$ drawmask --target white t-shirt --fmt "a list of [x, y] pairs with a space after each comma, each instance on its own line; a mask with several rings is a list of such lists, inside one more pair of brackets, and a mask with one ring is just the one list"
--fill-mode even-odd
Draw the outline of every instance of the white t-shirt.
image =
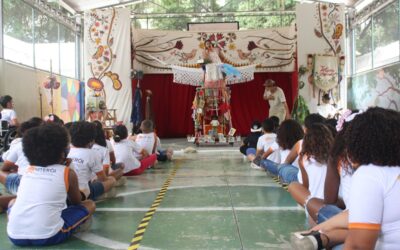
[[92, 148], [92, 150], [96, 152], [97, 153], [99, 158], [103, 165], [103, 166], [108, 165], [106, 166], [110, 166], [110, 156], [109, 151], [107, 147], [101, 146], [97, 144], [94, 144]]
[[279, 163], [283, 163], [289, 154], [290, 153], [290, 149], [284, 149], [280, 148], [279, 151], [280, 149], [280, 154], [281, 162]]
[[336, 109], [330, 104], [322, 104], [318, 106], [317, 107], [317, 113], [326, 118], [333, 118], [336, 113]]
[[90, 193], [88, 182], [92, 180], [93, 176], [102, 171], [103, 171], [103, 166], [101, 162], [101, 159], [96, 151], [88, 148], [81, 148], [71, 147], [70, 151], [68, 156], [72, 161], [70, 166], [76, 173], [78, 177], [79, 189], [84, 193], [87, 198]]
[[353, 174], [350, 193], [349, 208], [349, 229], [356, 229], [379, 230], [380, 235], [375, 249], [390, 250], [399, 250], [400, 242], [400, 166], [392, 167], [380, 167], [370, 164], [360, 166]]
[[11, 162], [18, 166], [18, 174], [20, 175], [24, 175], [26, 169], [30, 164], [23, 151], [22, 140], [22, 138], [16, 138], [11, 142], [9, 150], [3, 154], [3, 160]]
[[280, 152], [279, 147], [278, 149], [272, 152], [267, 158], [267, 159], [279, 164], [281, 163]]
[[266, 98], [270, 96], [272, 96], [275, 98], [272, 100], [268, 100], [269, 105], [270, 107], [274, 107], [279, 106], [284, 104], [281, 103], [286, 102], [286, 99], [283, 91], [281, 88], [277, 87], [277, 89], [273, 94], [271, 91], [267, 90], [265, 90], [264, 95]]
[[[320, 199], [324, 199], [324, 191], [325, 181], [327, 170], [327, 166], [326, 164], [322, 164], [318, 162], [313, 158], [312, 157], [309, 159], [304, 159], [304, 167], [306, 171], [308, 177], [309, 185], [309, 189], [311, 197], [320, 198]], [[301, 171], [299, 171], [298, 174], [298, 179], [300, 183], [303, 183]]]
[[117, 163], [124, 163], [125, 167], [124, 168], [124, 173], [130, 172], [132, 170], [136, 169], [140, 167], [140, 163], [138, 159], [134, 156], [134, 152], [139, 153], [143, 150], [142, 149], [138, 144], [133, 141], [128, 139], [124, 139], [123, 141], [117, 142], [114, 143], [114, 151]]
[[1, 112], [1, 120], [4, 120], [8, 122], [9, 123], [11, 123], [11, 121], [17, 118], [16, 112], [12, 109], [10, 109], [4, 108]]
[[9, 219], [7, 226], [7, 232], [8, 236], [14, 239], [44, 239], [49, 238], [57, 234], [63, 226], [64, 222], [61, 216], [62, 212], [66, 207], [67, 193], [67, 181], [64, 176], [68, 174], [65, 166], [59, 165], [52, 165], [46, 167], [30, 166], [24, 176], [21, 180], [17, 195], [16, 201], [10, 210]]
[[16, 146], [21, 143], [22, 146], [22, 138], [15, 138], [10, 144], [8, 150], [2, 154], [2, 157], [4, 161], [10, 161], [14, 163], [16, 162], [15, 154], [13, 157], [8, 158], [10, 153], [14, 151], [12, 150], [15, 150]]
[[270, 149], [274, 152], [268, 156], [267, 159], [272, 161], [278, 164], [282, 163], [281, 162], [281, 149], [276, 141], [275, 141], [270, 145], [269, 149]]
[[[154, 132], [151, 132], [151, 133], [144, 134], [146, 133], [141, 133], [137, 135], [135, 141], [140, 147], [140, 148], [144, 149], [150, 154], [152, 154], [155, 141], [156, 137], [157, 138]], [[142, 156], [140, 153], [134, 152], [135, 157], [141, 160]], [[157, 144], [156, 147], [157, 149]]]
[[114, 152], [113, 144], [112, 144], [110, 140], [106, 140], [107, 146], [108, 151], [109, 149], [109, 153]]
[[340, 167], [339, 172], [340, 176], [340, 180], [339, 195], [343, 200], [346, 206], [347, 208], [349, 204], [350, 191], [351, 189], [351, 183], [353, 172], [351, 166], [345, 168], [341, 166]]
[[272, 145], [273, 144], [275, 143], [276, 139], [276, 134], [274, 133], [266, 133], [264, 134], [258, 138], [257, 145], [257, 150], [263, 150], [264, 152], [268, 150]]

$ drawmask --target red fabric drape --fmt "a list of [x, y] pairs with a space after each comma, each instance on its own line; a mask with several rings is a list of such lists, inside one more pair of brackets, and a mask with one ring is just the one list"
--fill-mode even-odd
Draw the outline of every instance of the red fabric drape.
[[[140, 84], [142, 90], [149, 89], [153, 92], [153, 108], [157, 133], [161, 138], [184, 137], [189, 134], [194, 134], [192, 114], [192, 103], [195, 93], [195, 87], [191, 86], [173, 83], [173, 76], [170, 74], [146, 74]], [[231, 110], [233, 127], [237, 129], [237, 134], [242, 135], [247, 135], [250, 131], [250, 126], [253, 120], [257, 120], [261, 121], [268, 116], [268, 103], [263, 98], [264, 88], [263, 84], [265, 80], [269, 78], [275, 80], [278, 86], [282, 88], [285, 94], [290, 111], [296, 96], [297, 86], [297, 76], [293, 73], [256, 73], [254, 81], [240, 84], [231, 85]], [[143, 111], [144, 113], [145, 95], [143, 95]], [[136, 85], [136, 81], [132, 81], [133, 89]]]

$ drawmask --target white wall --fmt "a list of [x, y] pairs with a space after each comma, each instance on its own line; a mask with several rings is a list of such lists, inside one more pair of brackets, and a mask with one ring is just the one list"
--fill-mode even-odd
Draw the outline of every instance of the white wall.
[[[315, 30], [320, 30], [319, 26], [318, 3], [304, 3], [296, 5], [296, 21], [297, 25], [298, 67], [307, 66], [307, 58], [308, 54], [333, 55], [329, 45], [325, 39], [316, 36]], [[315, 87], [315, 92], [313, 91], [313, 87], [308, 78], [309, 74], [307, 73], [302, 77], [299, 76], [299, 87], [302, 80], [305, 83], [304, 87], [300, 89], [299, 94], [303, 96], [306, 101], [311, 113], [316, 112], [318, 101], [318, 88]], [[343, 25], [343, 31], [339, 42], [336, 46], [341, 46], [341, 52], [336, 55], [339, 57], [344, 56], [345, 48], [345, 30], [344, 5], [339, 5], [336, 17], [329, 16], [323, 17], [328, 19], [327, 25], [335, 24], [339, 23]], [[347, 101], [346, 98], [346, 90], [347, 88], [344, 75], [339, 89], [340, 102], [338, 104], [340, 108], [345, 107]], [[331, 43], [333, 43], [331, 38], [333, 34], [333, 29], [329, 32], [325, 32], [326, 36]]]
[[4, 60], [0, 59], [0, 95], [10, 95], [13, 97], [15, 108], [19, 121], [24, 121], [34, 116], [40, 116], [39, 84], [49, 75], [49, 73], [32, 69], [30, 68], [11, 63]]

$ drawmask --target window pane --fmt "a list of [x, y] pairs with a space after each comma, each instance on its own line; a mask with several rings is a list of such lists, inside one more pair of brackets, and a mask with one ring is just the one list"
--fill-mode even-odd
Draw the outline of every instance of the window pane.
[[372, 31], [371, 19], [369, 19], [357, 26], [355, 30], [355, 54], [356, 72], [367, 70], [372, 68], [372, 39], [371, 35]]
[[62, 75], [75, 78], [75, 55], [76, 57], [75, 50], [75, 35], [74, 31], [71, 30], [62, 25], [60, 25], [60, 45], [61, 67], [61, 75]]
[[384, 10], [374, 17], [373, 22], [373, 34], [374, 48], [373, 57], [374, 67], [377, 67], [386, 64], [398, 61], [399, 57], [399, 28], [398, 19], [399, 15], [398, 6], [397, 0], [395, 3], [388, 6]]
[[22, 1], [8, 0], [3, 0], [3, 16], [4, 48], [4, 58], [15, 62], [24, 64], [29, 66], [33, 66], [33, 37], [32, 24], [33, 26], [32, 17], [32, 8], [26, 4]]
[[40, 12], [35, 10], [35, 18], [34, 22], [35, 28], [35, 62], [36, 68], [45, 70], [50, 71], [50, 62], [52, 65], [52, 72], [59, 74], [59, 55], [58, 32], [58, 25], [55, 21], [44, 14]]

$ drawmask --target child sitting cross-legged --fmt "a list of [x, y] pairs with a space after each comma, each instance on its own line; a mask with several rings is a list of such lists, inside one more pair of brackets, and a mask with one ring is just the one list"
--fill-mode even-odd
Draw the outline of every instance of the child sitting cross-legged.
[[[90, 199], [95, 200], [101, 195], [110, 191], [115, 184], [116, 180], [113, 176], [106, 176], [101, 160], [97, 153], [91, 149], [95, 141], [96, 133], [96, 129], [94, 124], [83, 121], [72, 123], [69, 129], [72, 145], [68, 157], [72, 160], [71, 164], [71, 168], [75, 170], [78, 176], [79, 186], [82, 193], [82, 199]], [[97, 177], [97, 181], [91, 181], [95, 175]]]
[[261, 125], [259, 121], [253, 121], [250, 130], [250, 134], [243, 140], [243, 144], [240, 147], [240, 151], [246, 158], [247, 159], [248, 155], [252, 155], [255, 156], [256, 154], [256, 150], [257, 144], [259, 137], [263, 134], [262, 132]]
[[[274, 143], [265, 151], [263, 155], [263, 159], [261, 162], [261, 166], [270, 174], [277, 177], [280, 167], [280, 163], [286, 159], [294, 145], [303, 138], [304, 134], [303, 130], [301, 126], [297, 121], [288, 119], [282, 122], [278, 130], [276, 138], [276, 143]], [[275, 161], [270, 160], [269, 156], [277, 151], [279, 152], [278, 157], [276, 157]]]
[[272, 131], [274, 131], [274, 123], [272, 119], [268, 118], [262, 122], [262, 129], [263, 135], [260, 136], [257, 140], [256, 145], [256, 149], [249, 149], [247, 153], [247, 158], [252, 162], [250, 166], [253, 168], [258, 169], [263, 169], [260, 165], [263, 158], [264, 153], [276, 142], [276, 134]]
[[334, 139], [328, 127], [321, 123], [313, 125], [308, 129], [303, 141], [302, 150], [300, 154], [299, 164], [300, 170], [298, 177], [299, 183], [293, 181], [289, 186], [289, 191], [295, 200], [302, 206], [306, 206], [310, 199], [314, 197], [320, 199], [324, 199], [324, 195], [325, 179], [327, 171], [327, 164], [330, 151]]
[[[124, 163], [124, 176], [129, 176], [138, 175], [142, 174], [145, 170], [155, 164], [156, 160], [156, 154], [149, 155], [148, 151], [132, 140], [128, 139], [128, 132], [127, 128], [123, 125], [119, 125], [114, 128], [114, 151], [116, 159], [116, 162], [120, 162]], [[134, 153], [142, 156], [142, 159], [140, 161], [136, 158]]]
[[[81, 201], [81, 196], [79, 190], [77, 174], [65, 164], [65, 153], [69, 145], [69, 138], [68, 133], [64, 128], [54, 124], [47, 124], [27, 131], [23, 139], [23, 150], [31, 165], [28, 168], [21, 181], [16, 199], [11, 201], [9, 207], [7, 230], [7, 234], [13, 244], [21, 246], [41, 246], [58, 244], [68, 239], [74, 231], [84, 223], [95, 212], [95, 204], [91, 201]], [[71, 205], [67, 206], [67, 198]]]
[[29, 165], [29, 163], [23, 151], [22, 142], [22, 138], [28, 130], [39, 126], [43, 123], [42, 118], [34, 117], [24, 122], [17, 129], [18, 134], [18, 138], [16, 138], [11, 142], [9, 150], [3, 153], [3, 157], [4, 163], [0, 171], [0, 181], [6, 188], [9, 193], [16, 195], [19, 186], [20, 180]]
[[[139, 129], [143, 132], [138, 134], [135, 137], [135, 141], [137, 144], [148, 152], [152, 154], [156, 153], [157, 155], [157, 160], [160, 161], [165, 161], [170, 160], [172, 159], [173, 151], [170, 147], [165, 150], [162, 149], [160, 140], [154, 131], [154, 126], [152, 121], [150, 120], [143, 120]], [[141, 154], [135, 153], [136, 158], [140, 160], [144, 158]]]
[[[97, 154], [103, 165], [103, 169], [107, 176], [113, 176], [117, 181], [116, 185], [120, 186], [125, 184], [126, 180], [126, 177], [122, 177], [123, 173], [124, 164], [120, 163], [121, 164], [115, 164], [111, 165], [110, 154], [109, 150], [107, 146], [107, 143], [103, 129], [103, 125], [98, 121], [94, 121], [93, 124], [95, 125], [96, 129], [96, 133], [95, 142], [92, 148]], [[111, 170], [109, 169], [112, 168]]]

